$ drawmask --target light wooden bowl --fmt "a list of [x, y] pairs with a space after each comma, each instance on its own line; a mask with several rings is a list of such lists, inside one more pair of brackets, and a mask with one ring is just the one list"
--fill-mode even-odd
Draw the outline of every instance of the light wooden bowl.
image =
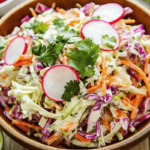
[[[40, 2], [50, 7], [54, 1], [50, 0], [30, 0], [32, 1], [27, 1], [13, 9], [2, 18], [0, 22], [0, 35], [4, 36], [12, 32], [13, 28], [18, 25], [19, 25], [20, 20], [26, 15], [30, 15], [29, 8], [31, 7], [35, 8], [36, 4]], [[26, 147], [30, 149], [43, 150], [57, 150], [60, 148], [56, 148], [46, 145], [35, 139], [27, 136], [17, 128], [13, 125], [11, 123], [3, 114], [3, 109], [0, 105], [0, 126], [6, 134], [19, 143]], [[148, 120], [143, 123], [134, 133], [130, 134], [127, 138], [122, 141], [111, 144], [106, 146], [107, 147], [100, 148], [100, 150], [126, 150], [131, 148], [137, 144], [138, 144], [143, 140], [150, 135], [150, 120]], [[150, 34], [150, 11], [142, 6], [136, 2], [132, 0], [94, 0], [92, 1], [98, 4], [102, 4], [112, 2], [118, 3], [124, 7], [128, 7], [127, 6], [131, 7], [134, 11], [134, 12], [131, 17], [135, 19], [137, 24], [141, 23], [144, 24], [147, 34]], [[66, 9], [70, 8], [75, 7], [76, 2], [80, 3], [81, 5], [85, 5], [85, 4], [90, 2], [90, 0], [55, 0], [57, 6]], [[61, 150], [63, 149], [62, 147]], [[80, 149], [82, 148], [77, 148]]]

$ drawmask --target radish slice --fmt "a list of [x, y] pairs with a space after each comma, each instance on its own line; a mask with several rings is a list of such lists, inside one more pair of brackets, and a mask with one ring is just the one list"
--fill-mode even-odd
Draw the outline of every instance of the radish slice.
[[56, 65], [48, 69], [44, 75], [42, 82], [42, 86], [45, 94], [46, 94], [48, 98], [53, 99], [51, 100], [60, 102], [64, 100], [62, 99], [61, 98], [65, 90], [65, 88], [63, 88], [67, 85], [66, 84], [72, 80], [74, 81], [75, 80], [79, 81], [79, 78], [76, 72], [70, 67], [66, 65]]
[[92, 39], [94, 43], [99, 45], [101, 49], [102, 50], [107, 51], [111, 51], [112, 49], [102, 44], [101, 41], [102, 36], [107, 35], [110, 37], [114, 36], [116, 38], [117, 42], [113, 49], [114, 50], [116, 50], [119, 46], [120, 42], [120, 38], [118, 33], [114, 27], [110, 24], [102, 20], [96, 19], [92, 20], [91, 20], [83, 25], [81, 29], [81, 36], [84, 40], [85, 37], [88, 38]]
[[112, 24], [118, 21], [124, 17], [124, 14], [125, 12], [122, 6], [116, 3], [107, 3], [109, 4], [105, 4], [100, 6], [96, 9], [95, 10], [92, 15], [94, 16], [98, 16], [102, 17], [100, 19], [108, 22]]
[[4, 60], [5, 64], [10, 65], [12, 65], [16, 63], [15, 61], [18, 59], [21, 54], [25, 54], [27, 50], [28, 46], [28, 41], [25, 37], [21, 36], [19, 36], [15, 37], [13, 40], [11, 40], [6, 49], [4, 56]]

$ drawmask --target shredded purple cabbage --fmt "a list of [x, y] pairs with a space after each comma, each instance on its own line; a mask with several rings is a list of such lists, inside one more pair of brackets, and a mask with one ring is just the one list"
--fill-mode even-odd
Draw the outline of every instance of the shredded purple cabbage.
[[88, 16], [91, 11], [95, 9], [94, 8], [95, 4], [92, 2], [88, 4], [87, 4], [81, 8], [81, 9], [86, 16]]
[[1, 94], [0, 96], [0, 103], [4, 108], [7, 107], [9, 108], [4, 99]]
[[46, 123], [42, 131], [43, 135], [42, 136], [42, 140], [46, 140], [52, 133], [49, 132], [47, 128], [51, 125], [52, 121], [52, 120], [53, 119], [49, 118]]
[[28, 15], [26, 16], [21, 20], [20, 24], [21, 26], [24, 22], [28, 22], [30, 19], [30, 18]]
[[124, 8], [125, 14], [124, 12], [124, 17], [128, 15], [133, 13], [133, 11], [130, 7], [126, 7]]
[[13, 108], [12, 115], [17, 119], [22, 120], [23, 119], [23, 115], [22, 112], [18, 111], [20, 110], [20, 103], [18, 101], [15, 105], [14, 110]]
[[39, 71], [43, 69], [44, 69], [44, 67], [41, 61], [37, 60], [36, 70], [40, 70]]
[[36, 6], [35, 10], [36, 12], [41, 14], [42, 13], [45, 11], [49, 10], [50, 8], [40, 3], [39, 2]]

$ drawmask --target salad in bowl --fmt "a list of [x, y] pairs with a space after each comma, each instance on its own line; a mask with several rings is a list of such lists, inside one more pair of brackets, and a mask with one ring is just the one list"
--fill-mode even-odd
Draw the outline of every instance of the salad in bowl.
[[77, 7], [67, 10], [56, 7], [54, 3], [51, 8], [39, 3], [38, 3], [35, 9], [29, 8], [33, 17], [25, 16], [20, 23], [20, 27], [15, 27], [12, 33], [4, 37], [0, 36], [0, 103], [4, 109], [4, 114], [12, 123], [29, 136], [33, 136], [46, 144], [56, 147], [71, 147], [75, 146], [86, 147], [101, 147], [113, 142], [122, 140], [127, 137], [130, 133], [135, 131], [138, 126], [146, 120], [150, 118], [150, 58], [150, 36], [145, 34], [144, 25], [135, 25], [136, 21], [127, 15], [134, 13], [132, 9], [128, 7], [124, 8], [118, 4], [114, 3], [99, 5], [92, 2], [83, 6], [77, 3]]

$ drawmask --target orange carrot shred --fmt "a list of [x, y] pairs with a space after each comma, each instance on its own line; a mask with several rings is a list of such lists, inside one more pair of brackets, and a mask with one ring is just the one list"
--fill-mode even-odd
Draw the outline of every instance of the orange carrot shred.
[[80, 21], [80, 19], [75, 19], [71, 21], [70, 22], [70, 26], [75, 26], [75, 23], [79, 23]]
[[129, 99], [126, 97], [120, 97], [123, 99], [127, 102], [130, 103], [130, 99]]
[[42, 130], [42, 127], [34, 125], [31, 124], [23, 121], [17, 120], [13, 120], [12, 123], [13, 124], [17, 125], [26, 126], [30, 128], [34, 128]]
[[105, 95], [106, 95], [107, 83], [107, 68], [106, 59], [104, 55], [102, 58], [102, 94]]
[[65, 10], [61, 8], [61, 9], [58, 10], [59, 13], [64, 14], [67, 12]]
[[77, 16], [78, 18], [80, 15], [76, 10], [72, 9], [71, 8], [71, 13]]
[[64, 134], [62, 133], [59, 134], [57, 133], [56, 132], [46, 140], [47, 144], [50, 145], [56, 140]]
[[8, 77], [1, 75], [2, 80], [3, 79], [6, 79]]
[[54, 107], [58, 110], [60, 110], [61, 109], [59, 105], [57, 103], [53, 103]]
[[127, 24], [131, 24], [135, 23], [135, 20], [133, 19], [130, 19], [126, 20], [122, 20], [123, 22]]
[[111, 132], [111, 127], [107, 120], [106, 120], [105, 116], [103, 116], [102, 121], [106, 128]]
[[143, 72], [146, 74], [149, 61], [149, 56], [147, 54], [145, 61]]
[[27, 65], [32, 63], [32, 61], [22, 61], [24, 62], [20, 62], [13, 65], [16, 67], [18, 67], [23, 65]]
[[148, 90], [149, 96], [150, 94], [150, 87], [147, 77], [146, 77], [144, 72], [137, 66], [131, 62], [127, 60], [121, 60], [121, 64], [127, 65], [128, 66], [132, 68], [137, 71], [142, 78], [146, 85]]
[[102, 84], [101, 83], [98, 85], [96, 85], [88, 89], [87, 90], [88, 93], [94, 92], [95, 91], [100, 88], [101, 88]]
[[9, 112], [10, 110], [10, 108], [9, 107], [5, 107], [5, 111]]
[[125, 106], [129, 106], [129, 103], [124, 100], [121, 100], [122, 102]]
[[137, 94], [135, 99], [133, 100], [132, 101], [133, 108], [131, 114], [130, 118], [133, 119], [135, 118], [137, 110], [137, 108], [140, 102], [142, 101], [143, 95]]
[[60, 142], [61, 144], [62, 142], [64, 139], [65, 138], [61, 138], [55, 143], [51, 145], [55, 147], [59, 146]]
[[31, 129], [25, 126], [17, 125], [16, 124], [17, 127], [21, 129], [21, 130], [25, 132], [29, 132]]
[[63, 126], [59, 129], [62, 131], [68, 131], [73, 130], [71, 129], [77, 125], [77, 123], [75, 122], [70, 123], [65, 125], [61, 125]]
[[132, 93], [129, 93], [128, 98], [130, 101], [132, 99], [133, 95]]
[[33, 17], [37, 18], [38, 17], [33, 8], [29, 8], [29, 10], [30, 10]]
[[126, 116], [122, 111], [118, 109], [117, 112], [118, 113], [117, 118], [123, 117], [127, 117]]
[[91, 142], [91, 139], [87, 139], [83, 137], [77, 133], [76, 132], [75, 137], [81, 141], [86, 142]]

